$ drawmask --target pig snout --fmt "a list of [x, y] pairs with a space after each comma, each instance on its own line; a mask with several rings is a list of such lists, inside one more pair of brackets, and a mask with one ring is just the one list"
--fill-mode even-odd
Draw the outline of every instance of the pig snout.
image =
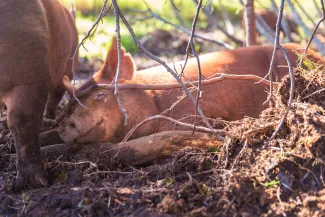
[[59, 125], [59, 133], [62, 140], [67, 143], [74, 143], [76, 139], [82, 136], [83, 134], [83, 130], [82, 123], [78, 120], [76, 118], [70, 117], [71, 118], [64, 119]]

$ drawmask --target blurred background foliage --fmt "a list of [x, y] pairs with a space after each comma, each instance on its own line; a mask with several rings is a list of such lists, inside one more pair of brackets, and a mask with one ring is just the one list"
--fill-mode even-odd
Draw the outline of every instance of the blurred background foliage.
[[[141, 0], [118, 0], [119, 7], [127, 18], [139, 38], [156, 29], [175, 31], [173, 27], [154, 18], [145, 20], [137, 20], [137, 16], [144, 16], [144, 12], [139, 12], [139, 10], [144, 11], [147, 9], [145, 3]], [[116, 28], [113, 8], [111, 8], [103, 20], [96, 29], [96, 33], [85, 43], [86, 50], [81, 47], [79, 52], [81, 57], [97, 57], [101, 59], [105, 56], [112, 37], [115, 33]], [[103, 4], [103, 0], [61, 0], [69, 9], [74, 3], [77, 11], [76, 23], [79, 33], [79, 41], [85, 36], [96, 20]], [[207, 0], [203, 3], [209, 3], [212, 1], [213, 9], [211, 13], [217, 21], [221, 20], [221, 10], [226, 10], [229, 16], [231, 21], [236, 28], [235, 33], [239, 38], [243, 39], [244, 37], [241, 24], [243, 7], [238, 0]], [[174, 24], [181, 25], [180, 20], [176, 18], [175, 11], [172, 7], [171, 0], [147, 0], [147, 2], [153, 12], [158, 14]], [[191, 25], [196, 9], [196, 5], [193, 0], [173, 0], [187, 28], [190, 29]], [[121, 22], [122, 45], [131, 53], [136, 53], [137, 49], [130, 34]], [[314, 3], [310, 0], [297, 0], [316, 22], [319, 18]], [[264, 8], [271, 8], [270, 1], [256, 0], [255, 9]], [[201, 11], [197, 25], [200, 28], [205, 28], [208, 24], [205, 15]], [[213, 39], [220, 41], [224, 40], [223, 35], [217, 36]], [[291, 14], [289, 8], [285, 7], [285, 14]], [[111, 1], [108, 1], [107, 5], [111, 5]], [[276, 3], [279, 4], [280, 0], [276, 0]], [[308, 23], [305, 17], [301, 17]], [[296, 0], [291, 0], [295, 4]], [[296, 11], [300, 12], [298, 7]], [[210, 8], [212, 6], [205, 6]]]

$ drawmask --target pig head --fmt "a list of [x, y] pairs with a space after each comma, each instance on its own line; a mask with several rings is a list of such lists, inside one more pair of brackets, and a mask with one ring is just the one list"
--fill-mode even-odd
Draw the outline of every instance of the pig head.
[[47, 181], [40, 156], [39, 134], [46, 105], [46, 116], [54, 117], [57, 105], [65, 90], [62, 80], [63, 76], [71, 77], [71, 72], [72, 64], [71, 57], [78, 43], [76, 27], [72, 18], [68, 10], [56, 0], [13, 0], [11, 1], [1, 1], [0, 6], [0, 57], [1, 61], [0, 66], [0, 101], [4, 102], [8, 110], [8, 125], [13, 136], [16, 148], [17, 158], [17, 177], [14, 188], [19, 189], [26, 186], [37, 187], [46, 185]]
[[[75, 102], [59, 126], [60, 136], [66, 143], [120, 142], [127, 131], [146, 118], [165, 112], [165, 114], [175, 119], [181, 119], [185, 122], [193, 123], [193, 117], [184, 118], [195, 113], [194, 107], [191, 101], [186, 98], [177, 103], [173, 108], [169, 109], [183, 94], [180, 89], [157, 91], [131, 90], [119, 90], [119, 96], [121, 103], [129, 115], [128, 126], [123, 126], [124, 116], [120, 110], [115, 96], [112, 90], [95, 89], [89, 93], [80, 97], [82, 103], [86, 108]], [[267, 88], [252, 81], [240, 81], [229, 80], [201, 87], [203, 93], [200, 99], [200, 107], [208, 118], [222, 118], [226, 120], [237, 120], [246, 116], [257, 117], [266, 107], [263, 103], [267, 96]], [[251, 47], [221, 51], [207, 54], [200, 56], [202, 74], [206, 77], [212, 77], [217, 73], [240, 74], [252, 74], [263, 77], [267, 74], [274, 46], [253, 46]], [[161, 66], [150, 68], [136, 72], [132, 57], [122, 48], [121, 70], [119, 82], [125, 84], [165, 84], [176, 83], [175, 79]], [[80, 90], [84, 90], [94, 84], [104, 83], [111, 84], [116, 72], [117, 64], [117, 50], [116, 39], [114, 39], [103, 66]], [[137, 129], [133, 136], [135, 138], [158, 132], [176, 129], [183, 129], [167, 122], [159, 120], [148, 122]], [[285, 67], [276, 67], [280, 65], [286, 65], [286, 60], [279, 50], [275, 57], [275, 66], [273, 72], [273, 80], [279, 81], [289, 70]], [[190, 59], [184, 71], [184, 77], [190, 81], [197, 80], [197, 67], [195, 59]], [[288, 51], [291, 62], [295, 65], [297, 58], [294, 50], [300, 47], [294, 44], [283, 45]], [[182, 62], [169, 65], [180, 71]], [[71, 82], [66, 82], [67, 89], [71, 89]], [[319, 58], [316, 54], [312, 52], [315, 58]]]

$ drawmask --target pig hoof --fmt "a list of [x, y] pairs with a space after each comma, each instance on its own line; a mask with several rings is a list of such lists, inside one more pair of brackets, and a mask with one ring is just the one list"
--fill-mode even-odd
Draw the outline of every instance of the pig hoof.
[[17, 177], [13, 185], [13, 191], [18, 191], [24, 188], [29, 187], [34, 188], [38, 188], [43, 187], [48, 185], [48, 182], [45, 174], [43, 170], [38, 166], [36, 167], [31, 167], [27, 169], [24, 169], [20, 171], [18, 171]]

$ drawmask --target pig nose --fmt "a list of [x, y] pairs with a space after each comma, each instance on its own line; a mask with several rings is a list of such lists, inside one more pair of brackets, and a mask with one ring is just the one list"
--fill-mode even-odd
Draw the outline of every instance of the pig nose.
[[76, 128], [76, 124], [73, 122], [71, 122], [69, 126], [71, 128]]
[[77, 130], [78, 132], [81, 131], [82, 127], [82, 125], [80, 121], [74, 118], [71, 118], [67, 124], [66, 125], [69, 129], [73, 130]]

